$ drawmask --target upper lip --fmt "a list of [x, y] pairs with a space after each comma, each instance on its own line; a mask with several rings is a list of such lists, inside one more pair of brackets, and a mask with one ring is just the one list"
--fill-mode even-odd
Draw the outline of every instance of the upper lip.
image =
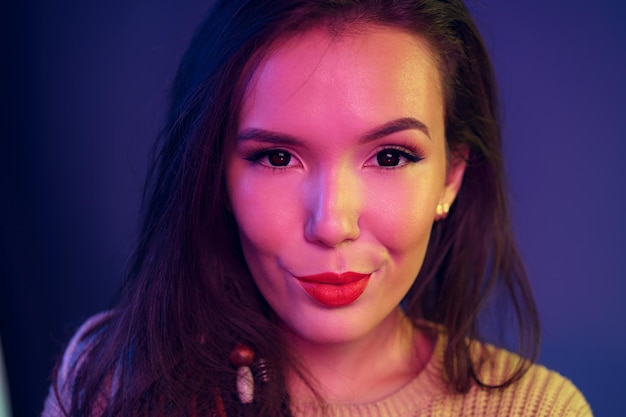
[[314, 283], [336, 285], [340, 285], [347, 284], [358, 281], [367, 277], [372, 274], [366, 274], [348, 271], [343, 273], [326, 272], [318, 274], [303, 276], [297, 276], [296, 278], [301, 281], [310, 283]]

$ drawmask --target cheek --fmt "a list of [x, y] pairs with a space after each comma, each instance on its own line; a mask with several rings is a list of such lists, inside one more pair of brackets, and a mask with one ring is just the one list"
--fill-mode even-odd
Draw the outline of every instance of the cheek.
[[363, 221], [381, 243], [392, 253], [403, 253], [407, 251], [413, 251], [417, 253], [424, 250], [427, 245], [434, 220], [434, 211], [439, 197], [438, 188], [418, 183], [406, 183], [396, 187], [386, 187], [385, 192], [385, 198], [368, 195], [368, 208], [363, 217]]
[[248, 257], [250, 251], [273, 252], [279, 249], [285, 242], [289, 232], [293, 225], [296, 212], [293, 197], [289, 199], [285, 184], [276, 184], [265, 181], [255, 181], [254, 177], [231, 175], [229, 179], [229, 191], [233, 213], [238, 225], [244, 251]]

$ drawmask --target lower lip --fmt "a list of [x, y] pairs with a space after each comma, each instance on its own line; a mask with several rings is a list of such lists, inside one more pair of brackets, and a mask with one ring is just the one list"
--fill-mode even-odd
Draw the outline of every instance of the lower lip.
[[322, 305], [329, 307], [340, 307], [349, 305], [358, 299], [367, 287], [371, 275], [367, 275], [360, 279], [349, 283], [341, 284], [335, 284], [312, 282], [299, 281], [300, 284], [310, 297]]

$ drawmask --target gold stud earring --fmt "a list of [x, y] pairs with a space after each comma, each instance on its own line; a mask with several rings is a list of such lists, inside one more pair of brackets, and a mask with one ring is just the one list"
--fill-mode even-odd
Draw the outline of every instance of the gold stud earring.
[[436, 215], [435, 219], [436, 221], [445, 219], [447, 216], [449, 212], [450, 206], [448, 203], [439, 203], [436, 208]]

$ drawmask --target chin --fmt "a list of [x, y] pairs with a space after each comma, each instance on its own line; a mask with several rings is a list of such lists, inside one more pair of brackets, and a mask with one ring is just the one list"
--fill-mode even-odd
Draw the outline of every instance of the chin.
[[379, 326], [385, 319], [385, 317], [371, 317], [361, 312], [357, 305], [353, 305], [346, 308], [336, 309], [326, 309], [316, 314], [304, 314], [298, 315], [299, 320], [291, 320], [283, 322], [286, 331], [289, 336], [294, 338], [301, 343], [305, 343], [319, 345], [330, 345], [343, 344], [353, 342], [366, 336]]

